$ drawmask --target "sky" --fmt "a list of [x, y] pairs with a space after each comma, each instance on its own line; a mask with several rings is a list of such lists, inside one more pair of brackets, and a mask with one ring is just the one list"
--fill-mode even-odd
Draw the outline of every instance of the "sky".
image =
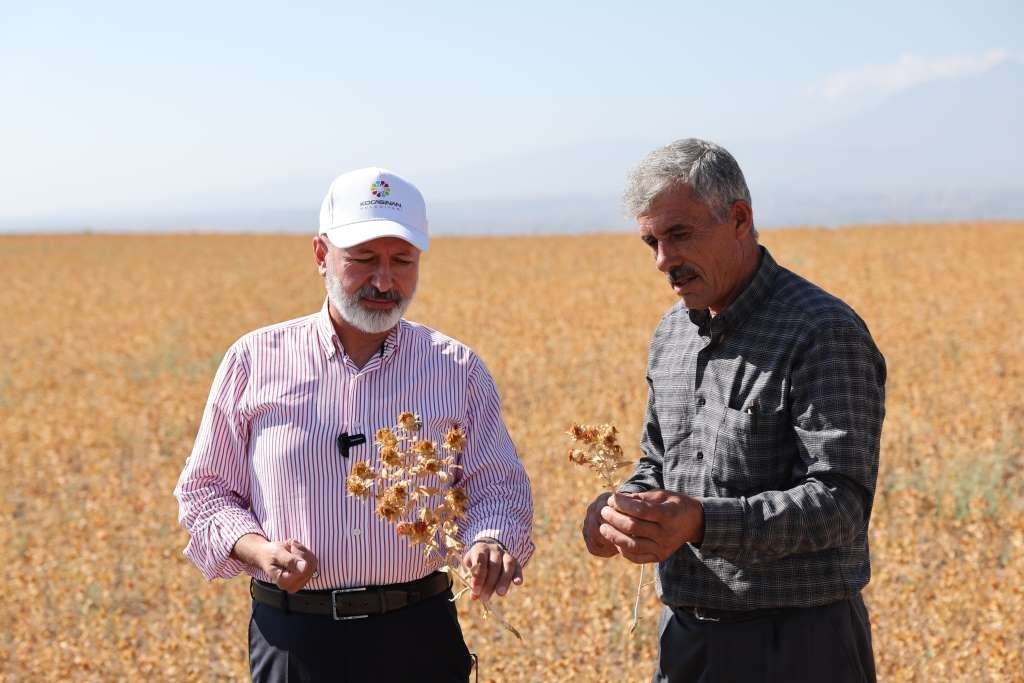
[[[312, 219], [333, 176], [368, 164], [387, 167], [415, 180], [430, 202], [451, 203], [537, 196], [587, 195], [597, 191], [580, 172], [560, 180], [557, 168], [559, 150], [591, 149], [599, 166], [604, 145], [636, 152], [692, 135], [737, 145], [791, 138], [843, 121], [925, 83], [974, 78], [1024, 57], [1024, 4], [1017, 2], [734, 2], [725, 11], [713, 3], [675, 2], [577, 3], [255, 2], [0, 2], [0, 228], [101, 225], [110, 219], [309, 210]], [[594, 187], [605, 193], [628, 168], [602, 168]]]

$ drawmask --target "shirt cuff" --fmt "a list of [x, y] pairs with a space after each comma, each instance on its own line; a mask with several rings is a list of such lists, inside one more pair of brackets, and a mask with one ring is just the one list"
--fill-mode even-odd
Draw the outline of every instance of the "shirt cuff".
[[230, 556], [235, 544], [244, 535], [252, 533], [266, 537], [266, 533], [247, 510], [233, 510], [218, 515], [210, 520], [205, 536], [205, 542], [197, 542], [197, 537], [194, 533], [183, 554], [194, 563], [208, 581], [218, 578], [228, 579], [251, 570], [247, 565]]
[[722, 554], [724, 550], [728, 555], [733, 556], [742, 548], [745, 533], [743, 507], [743, 500], [736, 498], [709, 497], [699, 499], [704, 511], [704, 535], [700, 547], [702, 553]]
[[534, 545], [528, 537], [521, 539], [512, 538], [508, 533], [502, 534], [501, 530], [494, 528], [485, 528], [474, 535], [469, 545], [479, 541], [494, 541], [517, 560], [521, 568], [525, 568], [534, 551]]

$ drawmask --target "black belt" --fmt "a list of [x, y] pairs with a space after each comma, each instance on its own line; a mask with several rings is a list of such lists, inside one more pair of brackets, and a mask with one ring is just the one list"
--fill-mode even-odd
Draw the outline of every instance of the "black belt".
[[269, 583], [253, 579], [250, 584], [250, 593], [254, 601], [285, 611], [330, 616], [337, 620], [360, 619], [389, 612], [403, 608], [448, 591], [452, 584], [447, 573], [435, 572], [416, 581], [380, 586], [373, 586], [314, 591], [300, 591], [290, 594]]
[[768, 608], [749, 610], [721, 610], [690, 606], [672, 606], [671, 608], [674, 612], [683, 614], [699, 621], [708, 622], [735, 623], [782, 615], [788, 611], [797, 608]]

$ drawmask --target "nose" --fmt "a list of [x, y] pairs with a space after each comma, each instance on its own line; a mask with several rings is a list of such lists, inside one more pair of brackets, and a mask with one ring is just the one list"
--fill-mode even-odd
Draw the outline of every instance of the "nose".
[[374, 271], [371, 280], [371, 284], [382, 292], [387, 292], [392, 288], [393, 280], [390, 265], [387, 259], [381, 259]]
[[667, 272], [677, 265], [677, 260], [676, 255], [666, 248], [664, 241], [660, 240], [658, 242], [656, 256], [656, 267], [663, 272]]

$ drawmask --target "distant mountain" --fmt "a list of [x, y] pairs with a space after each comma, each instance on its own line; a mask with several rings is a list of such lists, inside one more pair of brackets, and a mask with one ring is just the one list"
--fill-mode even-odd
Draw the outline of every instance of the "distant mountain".
[[[724, 141], [743, 166], [751, 189], [758, 224], [766, 227], [790, 225], [838, 225], [854, 223], [1024, 218], [1024, 64], [1009, 61], [977, 76], [935, 81], [902, 91], [847, 119], [783, 139], [769, 139], [771, 131], [763, 131], [763, 141]], [[436, 204], [433, 223], [442, 232], [555, 232], [628, 228], [630, 223], [622, 216], [620, 198], [626, 173], [645, 153], [668, 140], [625, 140], [567, 147], [455, 170], [440, 179], [435, 189], [440, 196], [457, 197], [460, 187], [468, 198]], [[500, 199], [484, 199], [484, 193]]]
[[[763, 141], [726, 143], [744, 168], [752, 192], [758, 225], [840, 225], [849, 223], [1024, 218], [1024, 65], [1007, 61], [980, 75], [935, 81], [902, 91], [847, 119], [780, 140], [769, 140], [770, 131], [763, 131]], [[448, 174], [451, 184], [439, 183], [437, 189], [448, 197], [457, 183], [473, 189], [472, 201], [447, 201], [435, 211], [437, 228], [455, 231], [553, 232], [626, 228], [630, 223], [622, 217], [619, 199], [626, 173], [647, 151], [667, 141], [631, 140], [572, 146], [457, 170]], [[501, 201], [477, 198], [484, 187]]]
[[[845, 120], [778, 140], [767, 131], [751, 141], [723, 141], [738, 158], [746, 173], [759, 226], [804, 225], [839, 225], [852, 223], [1024, 218], [1024, 64], [1007, 61], [980, 75], [935, 81], [902, 91]], [[439, 233], [551, 233], [627, 229], [630, 224], [622, 215], [619, 198], [627, 171], [648, 151], [668, 140], [612, 140], [530, 152], [434, 173], [420, 185], [430, 201], [432, 229]], [[42, 220], [16, 225], [0, 225], [0, 229], [227, 230], [310, 232], [316, 227], [317, 207], [300, 210], [201, 213], [142, 217], [130, 215], [95, 217], [87, 224], [51, 223]]]
[[869, 221], [1024, 217], [1024, 66], [1010, 61], [978, 76], [932, 82], [898, 93], [868, 111], [844, 121], [776, 143], [751, 145], [743, 161], [754, 196], [755, 211], [765, 223], [842, 223]]

